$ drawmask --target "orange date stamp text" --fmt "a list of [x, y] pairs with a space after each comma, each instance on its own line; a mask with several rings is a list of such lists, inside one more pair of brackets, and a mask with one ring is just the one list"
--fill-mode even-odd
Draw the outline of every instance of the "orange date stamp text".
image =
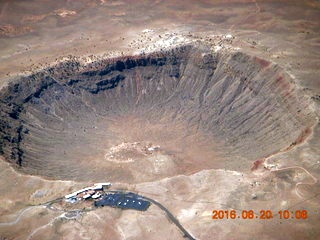
[[283, 210], [276, 211], [269, 210], [265, 210], [255, 211], [251, 209], [247, 210], [213, 210], [212, 213], [212, 219], [214, 220], [231, 219], [257, 219], [266, 220], [278, 218], [279, 219], [293, 219], [304, 220], [308, 218], [308, 214], [307, 210], [293, 210], [295, 211]]

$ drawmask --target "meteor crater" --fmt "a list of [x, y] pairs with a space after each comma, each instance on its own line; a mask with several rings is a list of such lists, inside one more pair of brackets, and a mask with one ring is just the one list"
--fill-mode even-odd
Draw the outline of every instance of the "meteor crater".
[[72, 60], [64, 62], [29, 76], [21, 77], [0, 91], [0, 153], [21, 171], [54, 179], [81, 180], [108, 180], [134, 183], [154, 180], [179, 174], [190, 174], [204, 169], [221, 168], [236, 170], [249, 169], [253, 161], [298, 144], [310, 133], [315, 120], [309, 101], [297, 88], [288, 74], [276, 64], [239, 51], [214, 52], [204, 44], [194, 45], [190, 44], [165, 51], [108, 59], [104, 59], [87, 64]]

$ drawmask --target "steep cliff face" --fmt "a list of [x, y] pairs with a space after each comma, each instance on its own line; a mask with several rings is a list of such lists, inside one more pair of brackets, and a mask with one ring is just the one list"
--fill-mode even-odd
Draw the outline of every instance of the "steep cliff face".
[[[105, 60], [82, 66], [77, 62], [68, 62], [27, 77], [23, 77], [1, 91], [0, 96], [0, 151], [8, 161], [17, 163], [22, 171], [43, 175], [53, 178], [76, 179], [106, 179], [132, 181], [150, 180], [181, 173], [189, 173], [207, 168], [224, 167], [231, 169], [249, 168], [251, 162], [298, 143], [310, 133], [315, 120], [307, 98], [301, 95], [287, 74], [277, 66], [264, 60], [239, 52], [215, 54], [206, 47], [184, 46], [171, 51], [139, 56]], [[137, 149], [121, 152], [121, 158], [127, 155], [132, 161], [110, 161], [106, 158], [111, 148], [123, 142], [137, 142], [142, 145], [149, 144], [160, 145], [160, 150], [151, 154], [137, 154]]]

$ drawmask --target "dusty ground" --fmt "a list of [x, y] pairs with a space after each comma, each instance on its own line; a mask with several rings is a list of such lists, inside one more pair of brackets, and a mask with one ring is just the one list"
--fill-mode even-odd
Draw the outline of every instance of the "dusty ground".
[[[320, 1], [137, 1], [135, 4], [127, 1], [79, 1], [70, 3], [64, 1], [34, 1], [34, 3], [3, 1], [0, 3], [0, 86], [6, 85], [6, 83], [19, 74], [26, 74], [72, 56], [119, 56], [146, 52], [187, 42], [210, 41], [215, 47], [213, 51], [237, 49], [278, 64], [287, 71], [303, 94], [312, 100], [310, 106], [319, 117], [320, 75], [320, 61], [319, 61], [320, 35]], [[123, 131], [124, 123], [112, 126], [119, 133], [129, 138], [125, 153], [121, 153], [120, 161], [152, 161], [151, 169], [157, 172], [157, 159], [165, 176], [168, 170], [173, 177], [133, 184], [131, 182], [115, 184], [113, 187], [133, 190], [157, 200], [170, 209], [182, 224], [196, 239], [318, 239], [320, 226], [319, 200], [320, 201], [320, 189], [318, 179], [320, 178], [320, 139], [319, 139], [320, 123], [313, 126], [311, 134], [284, 151], [266, 158], [264, 164], [256, 164], [254, 171], [238, 162], [228, 167], [242, 171], [225, 170], [225, 163], [218, 163], [215, 169], [202, 170], [188, 175], [179, 175], [170, 166], [174, 165], [173, 159], [162, 152], [162, 141], [159, 150], [149, 155], [144, 148], [149, 143], [141, 140], [143, 147], [132, 147], [130, 138], [139, 136], [139, 120], [133, 120], [134, 128]], [[182, 239], [180, 232], [167, 220], [163, 213], [153, 205], [147, 212], [123, 211], [117, 209], [103, 208], [75, 216], [74, 219], [69, 219], [63, 212], [56, 212], [43, 207], [31, 207], [61, 196], [91, 184], [90, 178], [88, 182], [56, 181], [21, 174], [10, 167], [8, 163], [0, 161], [0, 239]], [[280, 220], [278, 214], [272, 220], [211, 220], [212, 210], [251, 209], [258, 213], [260, 210], [272, 210], [275, 213], [288, 208], [291, 211], [304, 209], [309, 212], [306, 220], [288, 219]], [[191, 160], [200, 148], [185, 149]], [[112, 149], [104, 155], [108, 159], [120, 149]], [[148, 134], [158, 136], [156, 126]], [[225, 38], [231, 33], [232, 41]], [[122, 142], [117, 143], [121, 150]], [[87, 58], [88, 62], [96, 57]], [[159, 145], [151, 140], [151, 144]]]
[[[157, 181], [133, 185], [115, 184], [113, 188], [130, 190], [155, 199], [160, 202], [170, 210], [190, 233], [198, 239], [209, 239], [214, 235], [219, 239], [234, 239], [234, 233], [237, 232], [237, 239], [248, 239], [248, 236], [261, 236], [265, 239], [293, 239], [300, 238], [315, 239], [319, 234], [319, 212], [318, 207], [319, 195], [314, 194], [297, 196], [296, 190], [303, 192], [303, 188], [297, 188], [297, 183], [309, 183], [314, 192], [320, 191], [312, 183], [310, 176], [303, 171], [296, 171], [292, 169], [272, 173], [264, 169], [260, 169], [256, 174], [247, 174], [222, 170], [205, 170], [190, 176], [178, 176]], [[1, 190], [4, 194], [1, 200], [2, 212], [0, 231], [3, 237], [10, 239], [43, 239], [49, 235], [51, 239], [69, 239], [80, 238], [103, 239], [107, 236], [111, 239], [138, 239], [142, 236], [148, 239], [160, 239], [169, 235], [169, 239], [182, 239], [180, 232], [168, 220], [157, 207], [152, 205], [146, 212], [138, 212], [131, 210], [123, 211], [111, 208], [105, 208], [70, 216], [63, 211], [57, 211], [43, 207], [29, 207], [32, 205], [45, 202], [85, 186], [85, 183], [46, 181], [39, 178], [19, 175], [9, 167], [7, 163], [1, 162], [1, 178], [15, 183], [12, 191], [8, 191], [6, 184], [2, 184]], [[212, 213], [214, 209], [219, 210], [236, 209], [240, 214], [242, 210], [254, 210], [258, 215], [260, 210], [269, 209], [273, 211], [275, 217], [271, 220], [260, 219], [246, 220], [234, 219], [212, 220]], [[299, 210], [308, 210], [308, 216], [307, 220], [289, 219], [280, 220], [277, 212], [282, 209]], [[280, 236], [276, 231], [285, 231], [286, 235]], [[17, 193], [14, 189], [24, 190]]]

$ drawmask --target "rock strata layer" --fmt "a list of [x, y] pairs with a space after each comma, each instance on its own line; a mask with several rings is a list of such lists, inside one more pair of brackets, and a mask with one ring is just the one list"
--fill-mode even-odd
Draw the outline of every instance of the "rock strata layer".
[[[204, 169], [224, 167], [235, 170], [249, 168], [251, 162], [300, 143], [311, 133], [315, 118], [310, 105], [309, 99], [299, 92], [293, 81], [285, 71], [275, 64], [241, 52], [212, 52], [209, 47], [187, 45], [169, 51], [137, 56], [131, 56], [97, 61], [84, 66], [76, 61], [69, 61], [35, 74], [18, 79], [0, 92], [0, 152], [9, 162], [16, 163], [21, 171], [58, 179], [94, 180], [105, 179], [136, 182], [157, 179], [178, 174], [187, 174]], [[122, 148], [113, 156], [109, 151], [127, 142], [139, 148]], [[150, 153], [142, 152], [144, 146], [156, 145], [160, 148]]]

